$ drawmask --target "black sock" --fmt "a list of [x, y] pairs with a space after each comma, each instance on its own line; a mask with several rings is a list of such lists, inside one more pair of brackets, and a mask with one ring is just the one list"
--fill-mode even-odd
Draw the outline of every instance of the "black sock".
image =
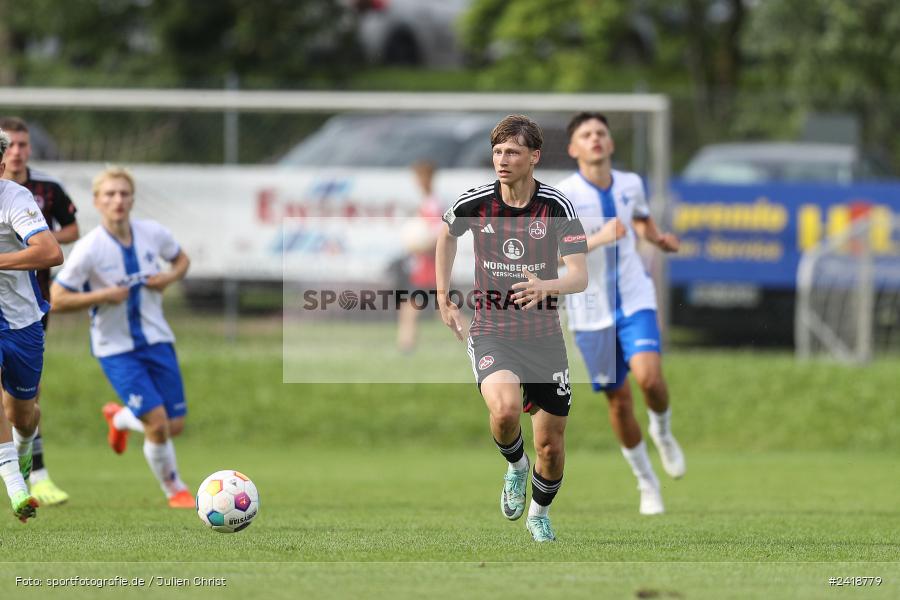
[[44, 465], [43, 453], [42, 438], [40, 433], [38, 433], [33, 440], [32, 455], [32, 470], [35, 471], [45, 468]]
[[562, 483], [562, 478], [555, 480], [549, 480], [542, 477], [533, 469], [532, 476], [532, 497], [535, 503], [545, 507], [550, 506]]
[[509, 463], [513, 464], [519, 461], [523, 457], [524, 451], [523, 439], [521, 433], [521, 427], [516, 439], [516, 440], [507, 446], [502, 444], [495, 439], [495, 442], [502, 455], [506, 458]]

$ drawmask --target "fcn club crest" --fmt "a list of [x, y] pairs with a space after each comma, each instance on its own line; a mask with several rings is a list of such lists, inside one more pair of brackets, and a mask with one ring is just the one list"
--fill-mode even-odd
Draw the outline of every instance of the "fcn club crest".
[[486, 355], [480, 359], [478, 364], [479, 370], [484, 370], [488, 368], [494, 364], [494, 358], [490, 355]]
[[541, 239], [545, 237], [546, 233], [546, 224], [542, 221], [535, 221], [530, 224], [529, 229], [529, 235], [534, 239]]

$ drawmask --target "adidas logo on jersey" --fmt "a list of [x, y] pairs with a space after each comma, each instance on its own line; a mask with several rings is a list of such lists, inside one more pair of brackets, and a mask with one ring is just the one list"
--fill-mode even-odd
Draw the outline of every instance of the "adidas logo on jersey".
[[488, 225], [482, 228], [481, 231], [483, 233], [495, 233], [494, 228], [493, 230], [492, 224], [488, 224]]

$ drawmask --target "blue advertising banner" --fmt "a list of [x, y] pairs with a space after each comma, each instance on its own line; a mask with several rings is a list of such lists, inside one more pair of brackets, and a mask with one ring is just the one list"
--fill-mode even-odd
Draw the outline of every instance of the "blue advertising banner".
[[900, 256], [900, 239], [892, 226], [893, 219], [900, 216], [900, 184], [865, 184], [846, 186], [811, 184], [726, 185], [694, 184], [676, 180], [672, 184], [674, 204], [671, 227], [681, 240], [680, 253], [670, 255], [670, 283], [675, 286], [709, 283], [739, 283], [771, 288], [793, 289], [800, 255], [827, 237], [840, 235], [861, 215], [868, 214], [872, 220], [870, 239], [874, 256]]

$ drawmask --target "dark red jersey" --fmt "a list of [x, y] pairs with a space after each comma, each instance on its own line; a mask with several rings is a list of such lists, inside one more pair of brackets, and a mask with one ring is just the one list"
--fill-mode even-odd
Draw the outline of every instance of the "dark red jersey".
[[587, 252], [586, 236], [572, 204], [560, 191], [537, 181], [534, 194], [526, 206], [518, 208], [505, 204], [502, 199], [499, 180], [463, 193], [457, 201], [443, 216], [451, 234], [458, 237], [470, 229], [474, 235], [475, 269], [475, 315], [470, 331], [470, 336], [489, 335], [514, 339], [530, 339], [561, 335], [557, 306], [559, 298], [547, 298], [538, 306], [523, 310], [512, 301], [513, 284], [527, 280], [523, 272], [527, 269], [543, 280], [558, 278], [558, 256]]

